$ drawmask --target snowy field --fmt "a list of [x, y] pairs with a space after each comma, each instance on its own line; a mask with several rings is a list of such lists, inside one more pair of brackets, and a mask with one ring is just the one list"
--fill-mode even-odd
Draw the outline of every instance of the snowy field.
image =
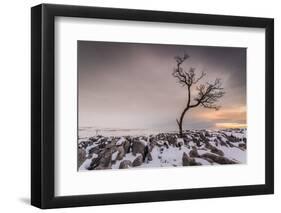
[[[108, 137], [117, 136], [115, 137], [128, 136], [145, 136], [154, 135], [163, 132], [163, 131], [164, 130], [148, 129], [117, 129], [105, 128], [99, 129], [101, 128], [88, 127], [84, 127], [79, 129], [79, 138], [80, 142], [82, 140], [88, 139], [91, 137], [100, 135]], [[178, 131], [164, 131], [164, 132], [175, 133]]]
[[246, 129], [203, 130], [186, 130], [181, 138], [177, 132], [160, 133], [152, 130], [119, 130], [107, 129], [99, 130], [91, 128], [84, 128], [79, 130], [78, 151], [78, 171], [109, 169], [141, 168], [158, 167], [198, 166], [205, 165], [238, 164], [246, 163], [246, 147], [247, 142], [246, 135]]

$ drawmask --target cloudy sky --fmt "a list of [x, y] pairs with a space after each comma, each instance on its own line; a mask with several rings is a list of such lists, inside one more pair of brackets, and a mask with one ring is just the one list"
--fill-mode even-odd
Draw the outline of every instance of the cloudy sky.
[[[187, 90], [178, 84], [172, 73], [176, 64], [174, 57], [186, 53], [191, 57], [184, 63], [183, 68], [187, 70], [191, 67], [196, 68], [195, 72], [199, 75], [203, 70], [207, 75], [197, 84], [213, 81], [217, 78], [221, 79], [226, 93], [219, 103], [223, 107], [218, 111], [212, 110], [200, 107], [188, 111], [183, 124], [184, 128], [198, 129], [207, 128], [244, 127], [246, 123], [246, 48], [213, 47], [199, 46], [148, 44], [105, 42], [78, 41], [78, 111], [79, 127], [117, 128], [177, 130], [176, 120], [186, 104], [187, 96]], [[193, 90], [193, 96], [197, 92]]]

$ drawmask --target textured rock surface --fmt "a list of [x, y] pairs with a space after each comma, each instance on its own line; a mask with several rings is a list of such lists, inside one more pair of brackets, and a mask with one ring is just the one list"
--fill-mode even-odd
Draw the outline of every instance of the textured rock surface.
[[185, 166], [193, 166], [202, 165], [200, 164], [202, 163], [196, 162], [194, 158], [190, 158], [184, 151], [182, 158], [182, 165]]
[[83, 149], [79, 148], [78, 151], [78, 169], [86, 159], [86, 151]]
[[132, 167], [132, 162], [129, 160], [123, 160], [120, 164], [119, 169], [126, 169]]
[[105, 136], [99, 135], [91, 137], [87, 139], [83, 138], [83, 141], [79, 141], [78, 145], [77, 160], [78, 170], [118, 169], [137, 167], [137, 168], [158, 167], [193, 166], [206, 165], [231, 164], [246, 163], [247, 142], [246, 135], [246, 129], [226, 129], [224, 130], [186, 130], [181, 138], [177, 133], [164, 133], [145, 135], [138, 134], [137, 136], [132, 135], [116, 136]]
[[132, 165], [133, 167], [140, 166], [141, 165], [143, 161], [143, 157], [142, 156], [138, 156], [133, 162]]

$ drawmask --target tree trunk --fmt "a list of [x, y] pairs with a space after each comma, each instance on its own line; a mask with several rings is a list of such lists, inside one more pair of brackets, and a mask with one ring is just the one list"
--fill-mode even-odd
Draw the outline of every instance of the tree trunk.
[[182, 129], [183, 119], [185, 115], [189, 108], [190, 107], [186, 107], [182, 113], [180, 117], [180, 118], [179, 122], [177, 119], [177, 121], [179, 128], [179, 134], [182, 139], [183, 135], [183, 130]]
[[190, 95], [191, 97], [190, 90], [190, 86], [188, 86], [188, 97], [187, 104], [185, 108], [181, 114], [179, 122], [177, 119], [177, 121], [179, 128], [179, 134], [181, 138], [183, 137], [183, 133], [182, 126], [184, 117], [187, 111], [189, 110], [190, 106]]

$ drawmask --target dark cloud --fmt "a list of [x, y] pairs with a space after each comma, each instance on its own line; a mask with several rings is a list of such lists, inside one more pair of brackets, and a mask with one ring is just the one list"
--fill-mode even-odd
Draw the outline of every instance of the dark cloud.
[[[178, 85], [171, 74], [175, 64], [174, 57], [187, 52], [190, 56], [184, 65], [184, 68], [195, 67], [197, 72], [205, 71], [207, 75], [201, 82], [216, 80], [214, 78], [221, 78], [227, 95], [221, 101], [222, 108], [246, 107], [246, 48], [240, 48], [195, 46], [177, 45], [145, 44], [108, 42], [78, 41], [78, 66], [79, 100], [79, 126], [91, 126], [129, 128], [152, 128], [175, 129], [176, 125], [175, 121], [185, 104], [186, 97], [186, 93], [185, 89]], [[201, 119], [197, 115], [207, 110], [202, 108], [189, 113], [186, 118], [185, 126], [189, 128], [209, 128], [214, 125], [215, 120]], [[245, 119], [245, 112], [242, 117], [236, 118], [237, 122]], [[229, 122], [235, 120], [229, 113]], [[228, 118], [224, 117], [224, 123]]]

